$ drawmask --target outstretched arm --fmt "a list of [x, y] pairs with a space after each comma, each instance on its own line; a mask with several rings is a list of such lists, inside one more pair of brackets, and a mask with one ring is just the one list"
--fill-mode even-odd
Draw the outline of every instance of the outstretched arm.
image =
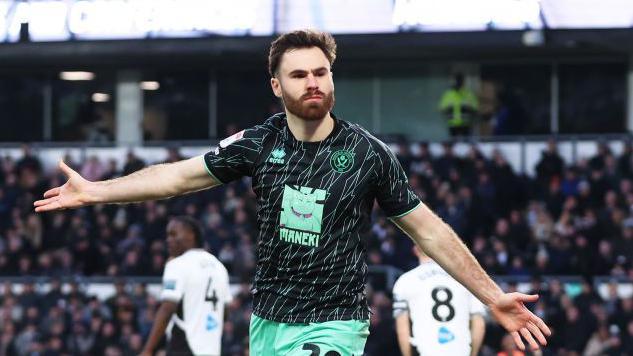
[[200, 190], [222, 184], [206, 171], [202, 155], [189, 159], [167, 164], [153, 165], [123, 177], [104, 181], [92, 182], [87, 180], [60, 160], [59, 167], [69, 180], [61, 186], [50, 189], [44, 195], [44, 199], [34, 202], [35, 212], [42, 212], [72, 208], [101, 203], [126, 203], [167, 198]]
[[394, 223], [404, 232], [413, 239], [416, 244], [458, 281], [468, 289], [479, 299], [490, 308], [493, 315], [500, 324], [511, 333], [519, 348], [524, 350], [525, 346], [518, 333], [527, 341], [533, 349], [539, 349], [538, 343], [533, 339], [536, 337], [541, 345], [546, 345], [544, 334], [549, 335], [550, 331], [543, 321], [532, 313], [524, 306], [524, 302], [534, 302], [539, 296], [516, 293], [504, 294], [498, 285], [488, 276], [468, 249], [451, 228], [445, 223], [424, 204], [420, 206], [405, 216], [392, 219]]

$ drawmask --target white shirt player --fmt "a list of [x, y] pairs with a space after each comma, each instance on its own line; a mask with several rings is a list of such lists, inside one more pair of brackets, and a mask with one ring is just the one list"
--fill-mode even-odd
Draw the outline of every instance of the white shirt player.
[[434, 261], [429, 260], [412, 270], [403, 274], [394, 284], [393, 293], [394, 302], [393, 307], [395, 317], [403, 312], [408, 311], [412, 326], [411, 330], [413, 335], [411, 342], [421, 356], [436, 355], [469, 355], [471, 350], [470, 317], [474, 314], [485, 314], [485, 306], [463, 286], [455, 280]]
[[221, 341], [225, 304], [229, 303], [232, 298], [229, 288], [229, 279], [227, 270], [217, 258], [203, 249], [190, 249], [181, 255], [169, 261], [165, 267], [163, 277], [163, 287], [160, 297], [161, 301], [167, 301], [181, 303], [181, 313], [172, 316], [171, 322], [185, 333], [187, 343], [191, 351], [196, 355], [221, 355]]

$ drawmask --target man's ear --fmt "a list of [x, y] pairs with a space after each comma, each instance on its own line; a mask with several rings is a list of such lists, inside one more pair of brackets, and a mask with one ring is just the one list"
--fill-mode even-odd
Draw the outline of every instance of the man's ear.
[[278, 98], [280, 98], [282, 97], [282, 93], [281, 86], [279, 79], [272, 77], [270, 83], [271, 83], [271, 87], [275, 96]]

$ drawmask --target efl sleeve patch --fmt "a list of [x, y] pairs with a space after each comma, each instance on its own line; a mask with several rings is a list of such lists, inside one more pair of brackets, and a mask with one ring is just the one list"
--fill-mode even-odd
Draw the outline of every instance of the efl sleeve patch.
[[163, 289], [166, 290], [175, 290], [176, 288], [176, 281], [174, 280], [165, 280], [163, 284]]
[[171, 260], [166, 264], [163, 275], [162, 282], [162, 290], [160, 294], [160, 300], [180, 301], [182, 298], [187, 274], [182, 264], [175, 263], [175, 260]]
[[244, 134], [244, 130], [234, 134], [233, 135], [226, 138], [221, 141], [220, 140], [219, 146], [220, 148], [224, 148], [228, 146], [234, 142], [242, 138]]

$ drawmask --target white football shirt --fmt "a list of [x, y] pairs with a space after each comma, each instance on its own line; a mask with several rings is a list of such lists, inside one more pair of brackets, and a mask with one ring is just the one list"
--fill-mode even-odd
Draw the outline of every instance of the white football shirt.
[[163, 301], [175, 302], [180, 304], [178, 315], [172, 315], [173, 326], [182, 330], [186, 336], [186, 340], [191, 352], [197, 355], [221, 355], [221, 342], [225, 304], [229, 303], [232, 298], [229, 287], [229, 279], [227, 270], [217, 258], [202, 249], [191, 249], [166, 263], [163, 276], [163, 287], [160, 298]]
[[435, 262], [431, 261], [424, 263], [399, 277], [394, 285], [393, 292], [394, 303], [393, 307], [395, 316], [408, 310], [412, 326], [412, 343], [417, 349], [421, 356], [436, 355], [469, 355], [471, 348], [470, 319], [472, 314], [485, 314], [485, 306], [463, 286], [454, 279]]

